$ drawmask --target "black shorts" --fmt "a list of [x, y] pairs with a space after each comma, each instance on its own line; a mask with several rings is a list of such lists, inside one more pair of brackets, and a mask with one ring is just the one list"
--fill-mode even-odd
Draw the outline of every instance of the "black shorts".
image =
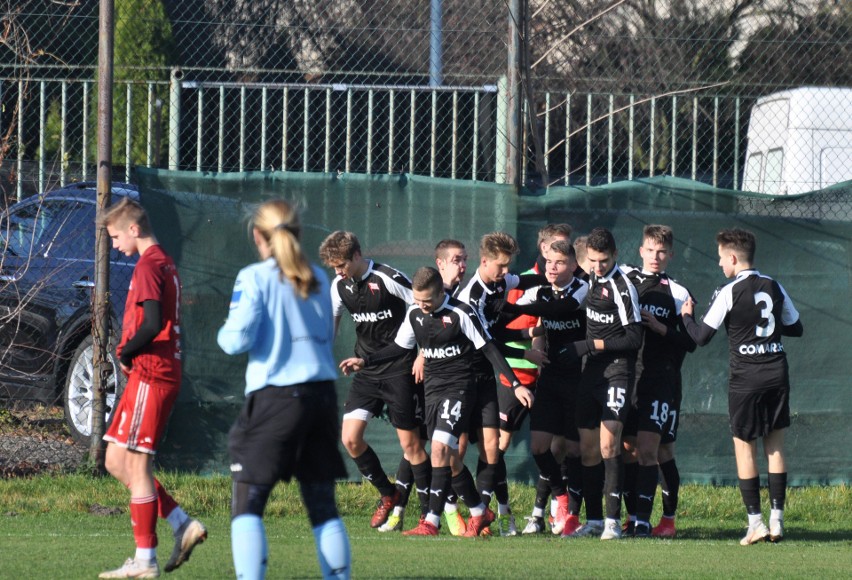
[[[473, 389], [475, 398], [472, 403], [472, 409], [469, 426], [471, 434], [480, 428], [492, 428], [496, 429], [500, 427], [499, 416], [499, 410], [497, 390], [497, 383], [495, 375], [493, 374], [475, 374], [473, 381]], [[473, 436], [471, 440], [476, 440]]]
[[347, 473], [339, 448], [340, 429], [335, 388], [333, 381], [324, 381], [284, 387], [269, 386], [249, 394], [243, 408], [229, 433], [228, 443], [233, 481], [263, 485], [273, 485], [280, 480], [288, 481], [294, 476], [301, 482], [325, 482], [347, 477]]
[[668, 434], [673, 442], [676, 436], [679, 408], [679, 401], [676, 407], [675, 396], [677, 389], [677, 377], [673, 374], [669, 373], [650, 376], [645, 374], [638, 379], [633, 399], [634, 403], [624, 427], [623, 436], [634, 436], [640, 431], [655, 433], [662, 437]]
[[430, 385], [428, 389], [429, 394], [426, 406], [426, 428], [429, 440], [440, 442], [454, 449], [458, 449], [460, 436], [468, 431], [471, 415], [473, 408], [474, 393], [472, 388], [468, 386], [449, 386], [441, 388]]
[[[513, 432], [520, 430], [524, 421], [529, 413], [529, 409], [522, 404], [515, 395], [514, 390], [505, 386], [499, 382], [495, 382], [496, 386], [499, 416], [499, 428], [504, 431]], [[535, 384], [526, 387], [535, 392]]]
[[573, 377], [568, 372], [548, 372], [549, 367], [545, 367], [540, 377], [537, 385], [535, 402], [530, 412], [530, 430], [542, 432], [564, 437], [572, 441], [579, 441], [579, 435], [576, 424], [576, 403], [579, 378], [575, 370]]
[[780, 386], [761, 390], [729, 390], [729, 405], [730, 427], [733, 436], [744, 441], [752, 441], [764, 436], [775, 430], [790, 427], [789, 395], [789, 386]]
[[676, 372], [674, 399], [670, 411], [669, 428], [662, 433], [660, 445], [674, 443], [677, 439], [677, 433], [679, 426], [681, 405], [682, 401], [682, 377], [680, 371]]
[[423, 385], [415, 383], [412, 374], [403, 374], [380, 379], [365, 377], [355, 374], [344, 408], [344, 419], [357, 419], [367, 422], [372, 418], [381, 414], [386, 405], [390, 422], [396, 429], [411, 430], [419, 428], [423, 424], [425, 407]]
[[598, 361], [587, 358], [578, 390], [576, 414], [576, 425], [578, 429], [597, 429], [603, 421], [613, 421], [625, 422], [629, 412], [633, 395], [634, 381], [633, 373], [635, 360], [622, 357], [605, 361]]

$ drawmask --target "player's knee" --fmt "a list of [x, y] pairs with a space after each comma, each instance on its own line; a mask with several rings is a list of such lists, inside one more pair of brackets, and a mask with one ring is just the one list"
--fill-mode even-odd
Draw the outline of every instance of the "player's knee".
[[650, 448], [639, 448], [637, 451], [637, 458], [640, 465], [645, 466], [653, 465], [657, 465], [658, 461], [657, 456], [657, 450]]
[[262, 517], [270, 494], [273, 486], [269, 485], [263, 485], [238, 482], [234, 482], [232, 494], [232, 518], [245, 514], [250, 514]]
[[365, 451], [367, 446], [361, 437], [356, 437], [346, 433], [344, 433], [341, 439], [343, 445], [351, 457], [357, 457]]
[[338, 518], [338, 512], [336, 507], [334, 486], [334, 482], [300, 482], [300, 487], [303, 499], [308, 515], [312, 527], [316, 527], [330, 520]]

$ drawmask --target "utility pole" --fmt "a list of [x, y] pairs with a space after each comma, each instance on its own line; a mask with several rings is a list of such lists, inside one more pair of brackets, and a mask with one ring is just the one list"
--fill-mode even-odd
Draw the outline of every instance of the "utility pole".
[[[90, 448], [89, 452], [90, 460], [95, 469], [102, 473], [104, 468], [104, 447], [102, 439], [105, 428], [105, 414], [106, 386], [113, 369], [110, 363], [109, 316], [109, 262], [110, 240], [105, 228], [98, 228], [96, 232], [95, 265], [95, 283], [93, 301], [93, 358], [94, 362]], [[99, 213], [110, 205], [111, 197], [112, 136], [113, 116], [114, 6], [114, 0], [100, 0], [99, 15], [98, 98], [97, 205]]]
[[508, 47], [506, 127], [506, 165], [505, 169], [506, 175], [505, 182], [514, 185], [519, 191], [521, 186], [521, 161], [523, 157], [521, 153], [522, 128], [521, 61], [522, 50], [521, 43], [521, 35], [523, 28], [523, 0], [509, 0], [508, 34]]

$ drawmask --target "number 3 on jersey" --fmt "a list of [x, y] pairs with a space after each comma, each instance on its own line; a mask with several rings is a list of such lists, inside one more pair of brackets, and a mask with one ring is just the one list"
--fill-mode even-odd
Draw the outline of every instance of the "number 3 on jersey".
[[761, 317], [766, 321], [765, 326], [757, 325], [755, 327], [756, 336], [764, 338], [772, 335], [775, 328], [775, 318], [772, 311], [774, 303], [771, 296], [764, 292], [757, 292], [754, 296], [755, 305], [759, 306], [764, 305], [760, 312]]
[[455, 401], [451, 409], [450, 406], [452, 400], [446, 399], [443, 402], [443, 411], [440, 416], [441, 419], [446, 420], [447, 424], [452, 428], [454, 428], [456, 424], [460, 419], [461, 415], [461, 408], [462, 404], [461, 401]]

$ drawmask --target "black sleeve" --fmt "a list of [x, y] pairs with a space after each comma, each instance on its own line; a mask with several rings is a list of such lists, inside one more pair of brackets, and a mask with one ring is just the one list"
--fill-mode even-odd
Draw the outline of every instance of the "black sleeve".
[[803, 326], [800, 319], [791, 325], [785, 326], [782, 325], [781, 332], [782, 336], [799, 337], [803, 336]]
[[365, 367], [372, 366], [397, 359], [403, 356], [410, 351], [394, 342], [391, 343], [382, 348], [370, 355], [363, 357]]
[[616, 351], [637, 351], [641, 347], [644, 327], [640, 323], [635, 323], [625, 326], [625, 334], [619, 337], [604, 340], [604, 350], [609, 352]]
[[508, 304], [503, 307], [503, 312], [516, 315], [524, 314], [534, 316], [548, 316], [556, 318], [569, 314], [577, 310], [581, 305], [573, 298], [568, 297], [563, 299], [547, 302], [542, 300], [538, 300], [529, 304], [520, 305], [516, 304]]
[[526, 290], [536, 286], [547, 285], [548, 283], [546, 276], [539, 274], [524, 274], [518, 276], [519, 281], [517, 289], [522, 290]]
[[500, 326], [498, 327], [493, 327], [489, 329], [489, 333], [497, 342], [527, 341], [531, 340], [529, 333], [529, 328], [523, 329], [511, 329], [504, 326]]
[[[503, 357], [510, 358], [523, 359], [524, 357], [525, 349], [520, 348], [511, 346], [499, 341], [505, 339], [493, 337], [498, 341], [495, 344], [498, 350]], [[528, 336], [525, 340], [529, 340]]]
[[679, 348], [687, 352], [694, 352], [697, 346], [694, 340], [688, 334], [684, 325], [683, 317], [678, 317], [678, 321], [677, 328], [673, 328], [667, 327], [667, 332], [664, 339]]
[[138, 354], [140, 350], [152, 342], [162, 329], [162, 319], [160, 302], [156, 300], [146, 300], [142, 303], [143, 309], [143, 319], [134, 336], [123, 346], [120, 358], [121, 363], [127, 367], [132, 367], [133, 358]]
[[481, 351], [486, 357], [492, 365], [495, 371], [500, 375], [505, 376], [512, 385], [520, 384], [515, 374], [493, 341], [489, 341], [482, 347]]
[[565, 344], [556, 354], [554, 358], [558, 359], [565, 364], [570, 364], [580, 359], [594, 349], [594, 343], [593, 339], [585, 339], [587, 340], [576, 341], [572, 343]]
[[699, 346], [703, 346], [709, 343], [709, 342], [715, 334], [716, 330], [703, 322], [700, 324], [696, 322], [693, 316], [689, 315], [682, 315], [685, 327], [687, 332], [694, 342]]

